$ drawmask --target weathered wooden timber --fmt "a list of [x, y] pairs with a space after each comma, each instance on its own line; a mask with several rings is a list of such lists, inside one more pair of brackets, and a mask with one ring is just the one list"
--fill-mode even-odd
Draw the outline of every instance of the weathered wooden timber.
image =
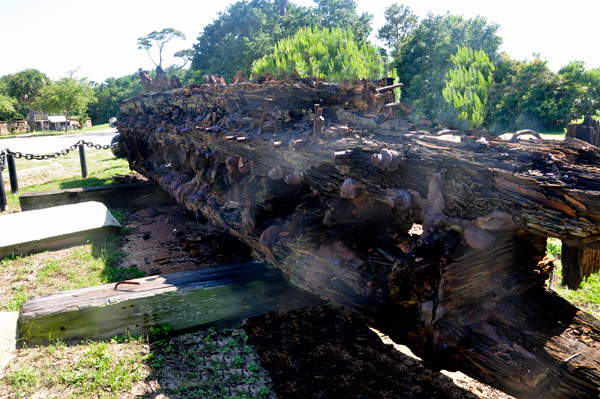
[[22, 211], [26, 211], [91, 201], [95, 201], [103, 203], [108, 208], [119, 208], [146, 205], [153, 205], [169, 203], [174, 200], [166, 194], [155, 185], [148, 182], [142, 182], [140, 183], [134, 183], [115, 185], [88, 187], [28, 193], [24, 193], [19, 196], [19, 200]]
[[[471, 139], [457, 143], [410, 131], [411, 123], [381, 111], [390, 96], [375, 93], [379, 83], [328, 84], [315, 78], [275, 81], [262, 79], [231, 85], [210, 85], [146, 94], [122, 102], [118, 126], [131, 168], [149, 177], [183, 204], [252, 247], [254, 256], [280, 268], [294, 285], [354, 310], [368, 322], [429, 361], [447, 369], [457, 369], [520, 398], [597, 398], [600, 384], [600, 323], [545, 289], [544, 285], [553, 267], [553, 259], [545, 255], [546, 237], [556, 237], [577, 248], [600, 249], [600, 149], [574, 138], [563, 141], [529, 140], [515, 143]], [[323, 109], [322, 133], [313, 122], [315, 103]], [[423, 224], [423, 235], [414, 237], [407, 233], [414, 223]], [[258, 131], [266, 97], [272, 99], [259, 135]]]
[[[600, 251], [591, 249], [574, 247], [567, 244], [563, 244], [562, 249], [562, 285], [565, 285], [574, 290], [578, 289], [583, 281], [600, 270]], [[600, 127], [597, 121], [593, 120], [588, 112], [582, 124], [570, 124], [567, 129], [566, 137], [576, 138], [591, 144], [597, 147], [600, 145]]]
[[276, 310], [294, 310], [302, 307], [323, 305], [324, 301], [315, 296], [290, 285], [283, 277], [281, 271], [258, 261], [216, 266], [210, 268], [148, 277], [116, 283], [55, 293], [33, 298], [24, 302], [19, 314], [20, 336], [30, 345], [45, 344], [52, 339], [74, 340], [97, 339], [107, 339], [128, 334], [148, 334], [158, 325], [167, 325], [176, 331], [194, 328], [204, 328], [238, 322], [243, 319]]

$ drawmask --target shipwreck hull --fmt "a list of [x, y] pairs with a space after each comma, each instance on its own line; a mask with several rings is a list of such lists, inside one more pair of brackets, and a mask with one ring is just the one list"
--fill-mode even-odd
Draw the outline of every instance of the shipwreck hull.
[[[555, 237], [572, 246], [600, 250], [600, 150], [575, 139], [558, 142], [540, 140], [517, 143], [477, 140], [454, 142], [410, 132], [410, 123], [389, 113], [389, 95], [374, 84], [335, 85], [310, 78], [280, 82], [272, 81], [189, 88], [146, 94], [122, 102], [118, 127], [131, 168], [149, 177], [202, 219], [221, 227], [252, 248], [254, 256], [283, 270], [294, 285], [356, 311], [368, 322], [440, 368], [456, 369], [520, 398], [597, 398], [599, 391], [600, 323], [544, 288], [554, 261], [545, 255], [546, 237]], [[421, 237], [407, 234], [415, 222], [424, 226]]]

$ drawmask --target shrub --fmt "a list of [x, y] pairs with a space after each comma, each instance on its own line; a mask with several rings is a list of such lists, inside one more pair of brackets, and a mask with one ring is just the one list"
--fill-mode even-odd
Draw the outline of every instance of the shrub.
[[311, 76], [325, 78], [330, 82], [353, 81], [363, 79], [377, 79], [383, 76], [384, 70], [384, 64], [377, 49], [371, 45], [358, 46], [352, 32], [340, 28], [322, 29], [309, 27], [301, 29], [292, 37], [279, 41], [273, 54], [264, 57], [254, 62], [251, 71], [258, 75], [268, 73], [272, 74], [279, 78], [298, 73], [302, 77]]

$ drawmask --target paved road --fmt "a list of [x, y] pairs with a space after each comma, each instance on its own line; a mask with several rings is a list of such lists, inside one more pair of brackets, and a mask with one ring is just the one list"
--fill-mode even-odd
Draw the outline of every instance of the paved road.
[[[116, 133], [116, 129], [107, 129], [90, 133], [71, 134], [59, 136], [52, 136], [22, 137], [6, 139], [0, 139], [0, 151], [7, 148], [11, 151], [37, 155], [53, 153], [66, 149], [80, 140], [84, 140], [95, 144], [108, 145]], [[94, 149], [86, 147], [86, 150], [92, 150]]]

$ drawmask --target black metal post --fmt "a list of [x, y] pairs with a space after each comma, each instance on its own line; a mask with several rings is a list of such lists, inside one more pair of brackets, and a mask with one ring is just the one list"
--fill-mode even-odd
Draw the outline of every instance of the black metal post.
[[80, 144], [79, 147], [79, 151], [81, 167], [82, 175], [83, 178], [87, 178], [88, 176], [86, 160], [84, 144]]
[[7, 161], [11, 190], [12, 194], [17, 194], [19, 190], [18, 187], [17, 173], [16, 168], [15, 159], [13, 154], [9, 154], [7, 157]]
[[[8, 210], [7, 204], [6, 193], [5, 194], [4, 180], [0, 178], [0, 213], [5, 211]], [[2, 173], [1, 174], [2, 169], [0, 167], [0, 177]]]

